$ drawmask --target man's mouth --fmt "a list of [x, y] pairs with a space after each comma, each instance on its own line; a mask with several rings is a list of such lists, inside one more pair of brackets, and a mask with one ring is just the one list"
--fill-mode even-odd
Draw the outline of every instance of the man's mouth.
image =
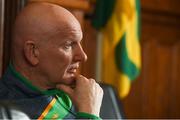
[[77, 69], [70, 69], [69, 68], [68, 73], [75, 74], [77, 71]]
[[76, 74], [77, 71], [79, 67], [79, 65], [75, 65], [75, 66], [70, 67], [67, 72], [72, 74]]

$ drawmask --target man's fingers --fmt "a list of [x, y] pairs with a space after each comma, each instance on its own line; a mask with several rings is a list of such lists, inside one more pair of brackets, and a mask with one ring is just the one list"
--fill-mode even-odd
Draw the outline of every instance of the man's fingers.
[[66, 85], [60, 84], [61, 85], [57, 85], [56, 88], [61, 90], [65, 92], [70, 96], [74, 95], [73, 94], [73, 89], [70, 87]]

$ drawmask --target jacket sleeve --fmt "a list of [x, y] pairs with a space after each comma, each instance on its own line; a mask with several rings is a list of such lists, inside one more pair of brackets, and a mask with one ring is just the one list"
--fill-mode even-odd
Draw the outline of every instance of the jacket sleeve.
[[77, 119], [92, 119], [101, 120], [101, 118], [96, 116], [92, 114], [82, 112], [78, 112], [76, 116]]

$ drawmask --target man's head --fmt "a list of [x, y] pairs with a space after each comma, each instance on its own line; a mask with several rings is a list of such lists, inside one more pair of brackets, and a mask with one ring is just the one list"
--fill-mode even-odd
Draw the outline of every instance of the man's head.
[[47, 3], [33, 3], [26, 6], [18, 16], [15, 23], [13, 31], [12, 50], [12, 60], [13, 64], [17, 70], [19, 72], [29, 79], [35, 85], [43, 89], [53, 88], [55, 85], [60, 83], [70, 85], [73, 83], [76, 71], [79, 66], [80, 62], [86, 61], [87, 57], [82, 48], [80, 43], [82, 39], [82, 31], [79, 23], [73, 15], [65, 9], [59, 6], [53, 4]]

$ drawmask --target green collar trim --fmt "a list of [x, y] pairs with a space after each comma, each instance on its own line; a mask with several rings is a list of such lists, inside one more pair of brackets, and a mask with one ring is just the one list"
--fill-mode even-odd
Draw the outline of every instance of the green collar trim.
[[29, 80], [22, 75], [18, 72], [16, 71], [12, 64], [13, 63], [10, 63], [9, 68], [10, 70], [13, 74], [14, 75], [20, 80], [21, 80], [21, 82], [27, 86], [29, 88], [34, 91], [39, 92], [46, 95], [56, 95], [56, 94], [60, 95], [65, 94], [63, 91], [55, 89], [49, 90], [43, 90], [33, 85], [30, 81], [31, 80]]

